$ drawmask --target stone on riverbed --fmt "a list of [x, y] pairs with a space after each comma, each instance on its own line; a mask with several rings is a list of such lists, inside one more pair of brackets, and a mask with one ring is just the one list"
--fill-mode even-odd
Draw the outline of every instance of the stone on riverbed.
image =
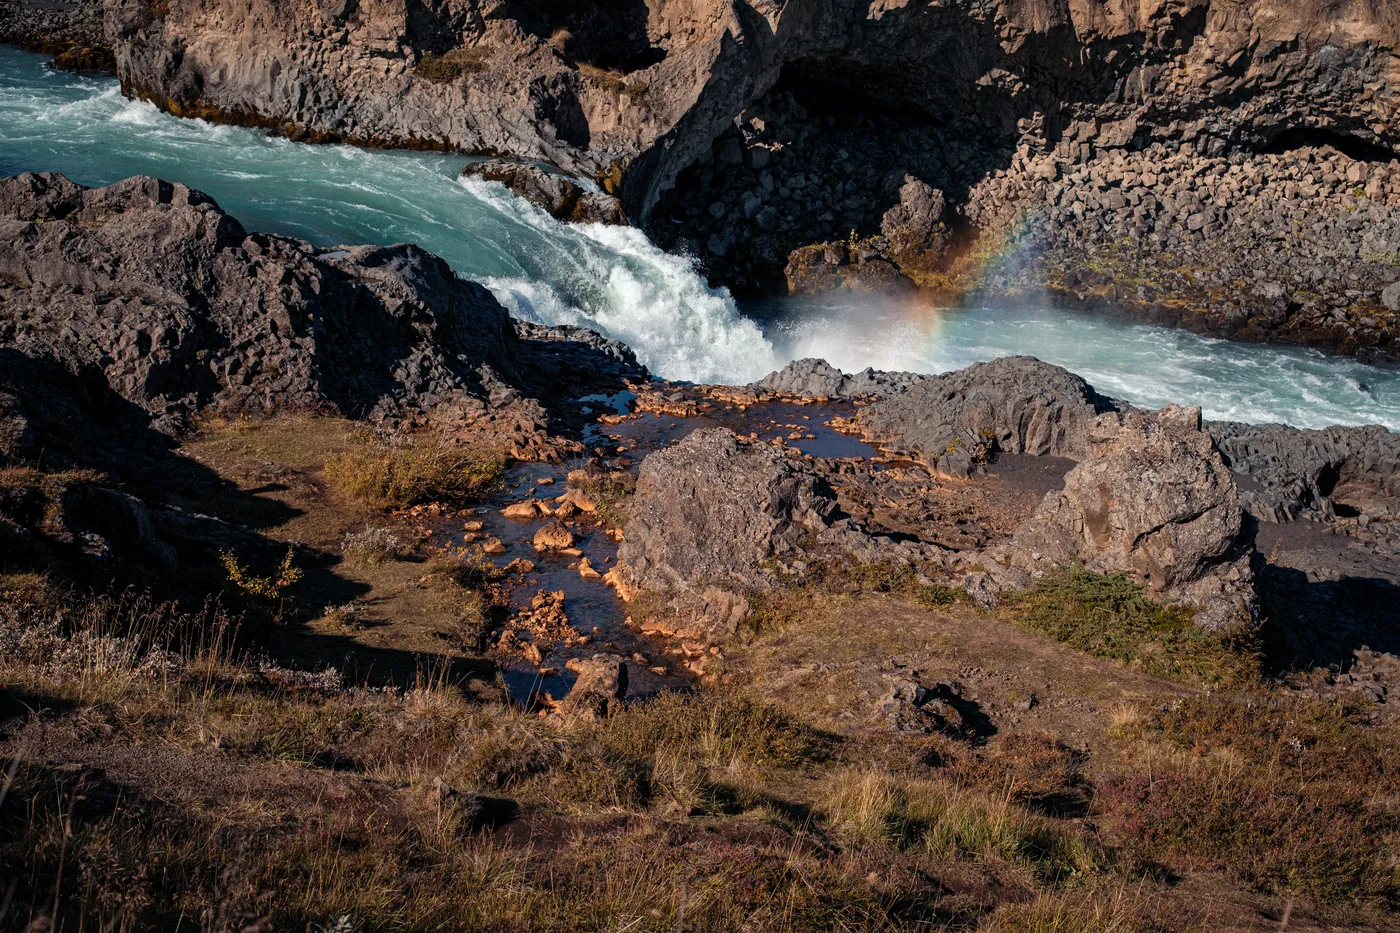
[[552, 550], [561, 551], [572, 547], [575, 540], [574, 534], [562, 523], [557, 521], [553, 521], [539, 529], [534, 536], [533, 543], [537, 550]]

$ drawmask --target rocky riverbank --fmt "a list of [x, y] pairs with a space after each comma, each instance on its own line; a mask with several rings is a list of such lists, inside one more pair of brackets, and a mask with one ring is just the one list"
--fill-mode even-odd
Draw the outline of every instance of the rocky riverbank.
[[[1388, 64], [1395, 41], [1394, 18], [1370, 7], [1341, 21], [1322, 4], [1152, 4], [1128, 14], [1099, 3], [1034, 13], [1015, 4], [955, 7], [770, 4], [745, 10], [668, 2], [624, 14], [595, 5], [452, 2], [420, 11], [376, 2], [307, 7], [150, 4], [134, 0], [108, 5], [103, 28], [125, 90], [179, 114], [263, 126], [303, 139], [456, 150], [552, 164], [597, 185], [661, 243], [702, 257], [715, 281], [745, 292], [923, 286], [957, 299], [971, 292], [1087, 306], [1236, 339], [1293, 342], [1370, 359], [1394, 358], [1397, 100]], [[0, 38], [21, 42], [58, 7], [35, 0], [5, 0]], [[573, 197], [540, 196], [558, 209]]]
[[[0, 180], [0, 746], [7, 765], [0, 856], [26, 923], [113, 917], [153, 928], [196, 908], [209, 930], [393, 926], [407, 919], [460, 929], [579, 930], [697, 922], [716, 930], [826, 929], [879, 910], [881, 929], [920, 930], [937, 914], [984, 933], [1047, 923], [1075, 932], [1214, 929], [1227, 899], [1232, 929], [1385, 929], [1399, 900], [1385, 763], [1400, 724], [1395, 598], [1400, 586], [1400, 445], [1388, 430], [1203, 424], [1198, 409], [1135, 410], [1060, 368], [1021, 356], [942, 375], [842, 371], [802, 359], [746, 387], [652, 380], [626, 347], [587, 331], [514, 322], [490, 293], [414, 246], [317, 248], [294, 238], [249, 232], [200, 191], [142, 176], [94, 190], [49, 173]], [[775, 915], [769, 878], [799, 874], [781, 897], [807, 920]], [[327, 895], [320, 857], [348, 881]]]
[[62, 70], [78, 72], [115, 73], [116, 61], [105, 33], [101, 3], [90, 0], [8, 0], [0, 5], [0, 42], [12, 44], [24, 49], [54, 56], [54, 66]]

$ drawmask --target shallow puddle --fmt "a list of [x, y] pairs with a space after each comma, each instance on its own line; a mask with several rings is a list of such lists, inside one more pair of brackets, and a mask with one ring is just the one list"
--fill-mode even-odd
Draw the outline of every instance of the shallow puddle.
[[852, 404], [835, 402], [820, 406], [768, 401], [742, 410], [720, 407], [689, 417], [643, 412], [634, 419], [615, 425], [598, 426], [598, 435], [635, 452], [634, 460], [653, 450], [677, 443], [698, 428], [724, 427], [744, 436], [755, 434], [766, 443], [780, 438], [784, 444], [812, 457], [852, 459], [875, 459], [881, 455], [879, 450], [859, 439], [836, 431], [829, 422], [835, 417], [851, 417], [857, 409]]
[[[521, 659], [502, 659], [502, 675], [511, 700], [529, 706], [534, 696], [548, 694], [558, 700], [567, 695], [577, 677], [566, 667], [569, 660], [601, 653], [617, 654], [629, 660], [629, 697], [640, 697], [687, 684], [692, 680], [663, 654], [669, 644], [644, 637], [626, 626], [627, 608], [602, 579], [586, 579], [580, 575], [579, 564], [585, 557], [599, 573], [606, 573], [616, 563], [617, 545], [592, 516], [580, 516], [569, 525], [582, 556], [534, 550], [534, 535], [550, 518], [529, 521], [506, 518], [501, 512], [509, 504], [532, 498], [551, 504], [568, 490], [565, 468], [543, 463], [517, 464], [507, 472], [503, 490], [482, 503], [466, 520], [481, 521], [484, 535], [498, 538], [507, 550], [489, 558], [501, 568], [520, 558], [534, 564], [533, 572], [510, 577], [512, 613], [530, 610], [532, 599], [541, 592], [562, 592], [569, 623], [586, 641], [567, 644], [562, 641], [552, 647], [541, 646], [544, 659], [540, 669]], [[446, 544], [474, 549], [484, 540], [469, 541], [460, 527], [450, 533]], [[530, 640], [527, 630], [518, 630], [522, 641]], [[666, 667], [666, 673], [654, 673], [653, 668]], [[541, 669], [555, 671], [549, 676], [541, 675]], [[553, 480], [542, 486], [539, 480]]]
[[[503, 488], [474, 511], [439, 527], [439, 539], [447, 546], [475, 550], [492, 537], [499, 539], [506, 551], [488, 558], [502, 568], [521, 558], [535, 565], [532, 572], [509, 578], [512, 617], [530, 610], [537, 594], [562, 592], [569, 624], [576, 633], [553, 644], [537, 642], [543, 658], [539, 668], [523, 658], [507, 657], [501, 660], [502, 677], [510, 699], [527, 707], [545, 693], [560, 700], [571, 690], [577, 675], [567, 667], [569, 660], [606, 652], [628, 659], [630, 698], [686, 686], [694, 680], [673, 640], [647, 638], [626, 625], [627, 607], [603, 580], [582, 577], [578, 567], [584, 558], [602, 575], [616, 566], [618, 545], [593, 516], [585, 513], [569, 521], [579, 555], [534, 549], [534, 536], [550, 518], [540, 516], [532, 520], [508, 519], [502, 512], [509, 505], [533, 498], [550, 505], [567, 491], [567, 467], [541, 463], [522, 463], [508, 469]], [[613, 468], [633, 467], [649, 453], [674, 444], [699, 428], [722, 427], [769, 442], [777, 439], [809, 456], [825, 458], [877, 458], [879, 450], [831, 428], [832, 417], [853, 415], [855, 406], [838, 402], [817, 407], [771, 401], [741, 410], [718, 405], [690, 418], [644, 412], [618, 424], [593, 423], [584, 432], [586, 444], [618, 452]], [[636, 397], [632, 392], [582, 397], [586, 412], [598, 416], [629, 414]], [[482, 530], [469, 534], [462, 526], [465, 521], [481, 521]], [[523, 643], [532, 640], [528, 627], [514, 627]]]

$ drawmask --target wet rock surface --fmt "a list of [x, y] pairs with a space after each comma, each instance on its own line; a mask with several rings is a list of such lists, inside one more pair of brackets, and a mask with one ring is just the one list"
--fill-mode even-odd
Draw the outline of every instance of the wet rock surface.
[[573, 179], [529, 164], [499, 160], [488, 160], [469, 165], [462, 170], [462, 177], [502, 183], [515, 194], [540, 207], [559, 220], [576, 223], [626, 224], [620, 200], [610, 195], [586, 189]]
[[844, 373], [824, 360], [808, 358], [791, 362], [782, 369], [771, 373], [751, 386], [755, 389], [782, 395], [812, 398], [825, 398], [880, 397], [901, 393], [931, 377], [917, 373], [877, 371], [871, 368], [852, 374]]

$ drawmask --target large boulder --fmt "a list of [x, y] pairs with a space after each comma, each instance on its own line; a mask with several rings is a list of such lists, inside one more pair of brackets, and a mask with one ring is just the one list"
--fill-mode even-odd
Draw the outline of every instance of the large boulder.
[[887, 252], [903, 273], [932, 272], [940, 263], [950, 244], [950, 231], [945, 221], [946, 203], [943, 192], [911, 176], [907, 176], [899, 192], [900, 201], [886, 212], [882, 218], [881, 231], [888, 242]]
[[617, 198], [599, 191], [589, 190], [567, 176], [532, 164], [495, 159], [469, 164], [462, 171], [462, 176], [501, 183], [515, 194], [540, 207], [560, 221], [580, 223], [626, 224], [621, 202]]
[[629, 684], [628, 666], [625, 660], [613, 654], [596, 654], [590, 658], [570, 661], [568, 666], [577, 673], [577, 678], [569, 694], [555, 706], [554, 714], [565, 719], [591, 721], [598, 721], [606, 718], [626, 698]]
[[782, 563], [796, 554], [804, 540], [825, 529], [835, 509], [835, 499], [825, 483], [772, 445], [744, 442], [728, 429], [703, 429], [694, 432], [673, 447], [652, 454], [643, 461], [618, 557], [623, 578], [638, 590], [696, 590], [712, 585], [741, 590], [772, 585], [779, 579]]
[[1170, 406], [1157, 413], [1104, 414], [1093, 422], [1086, 436], [1089, 446], [1083, 461], [1066, 476], [1062, 491], [1050, 493], [1001, 556], [1014, 567], [1035, 576], [1054, 572], [1076, 562], [1095, 572], [1124, 574], [1145, 584], [1154, 598], [1180, 601], [1194, 608], [1196, 624], [1216, 631], [1254, 619], [1257, 609], [1251, 561], [1253, 545], [1233, 477], [1209, 435], [1201, 429], [1200, 409]]
[[288, 237], [250, 234], [210, 198], [183, 185], [138, 176], [99, 190], [81, 187], [56, 174], [28, 174], [0, 181], [0, 345], [62, 361], [74, 370], [96, 368], [121, 396], [173, 424], [201, 406], [326, 408], [353, 416], [430, 407], [454, 397], [480, 400], [505, 395], [522, 380], [515, 367], [520, 344], [507, 312], [483, 286], [458, 279], [444, 261], [414, 246], [364, 246], [322, 250]]
[[1098, 394], [1086, 381], [1064, 369], [1029, 357], [1007, 357], [927, 379], [864, 410], [858, 418], [862, 429], [871, 438], [916, 452], [936, 473], [965, 478], [998, 453], [1045, 455], [1082, 459], [1088, 451], [1089, 429], [1101, 413], [1117, 410], [1114, 401]]

